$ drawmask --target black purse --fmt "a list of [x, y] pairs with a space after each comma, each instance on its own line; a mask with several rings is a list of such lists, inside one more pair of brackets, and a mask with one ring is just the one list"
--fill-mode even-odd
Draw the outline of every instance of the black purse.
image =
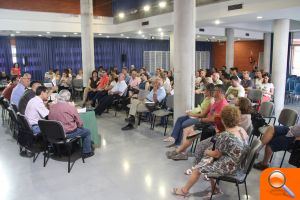
[[298, 169], [300, 166], [300, 141], [299, 140], [295, 141], [293, 148], [292, 149], [292, 150], [288, 163], [292, 165], [297, 167]]

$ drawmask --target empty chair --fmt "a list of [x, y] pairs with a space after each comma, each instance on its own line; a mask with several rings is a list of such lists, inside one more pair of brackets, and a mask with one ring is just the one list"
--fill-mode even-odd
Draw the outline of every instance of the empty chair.
[[72, 84], [73, 90], [73, 94], [74, 98], [78, 96], [77, 95], [78, 93], [81, 98], [81, 94], [83, 93], [83, 79], [73, 79]]
[[263, 92], [261, 90], [257, 89], [250, 89], [249, 91], [248, 89], [247, 98], [250, 99], [253, 104], [252, 105], [257, 108], [259, 108], [261, 102], [263, 97]]
[[12, 132], [14, 137], [16, 138], [17, 136], [18, 127], [16, 126], [18, 126], [17, 115], [13, 109], [14, 108], [8, 107], [7, 109], [9, 116], [10, 120], [9, 121], [9, 126]]
[[[242, 160], [242, 163], [241, 170], [236, 173], [236, 175], [221, 176], [215, 175], [208, 175], [208, 177], [216, 180], [216, 184], [222, 181], [228, 182], [235, 183], [238, 191], [239, 200], [240, 198], [241, 200], [240, 195], [239, 184], [244, 184], [247, 198], [248, 200], [248, 190], [246, 181], [249, 174], [252, 169], [254, 162], [258, 155], [258, 154], [262, 147], [262, 144], [260, 140], [256, 138], [252, 143], [252, 144], [248, 153], [244, 156], [244, 160]], [[211, 199], [212, 199], [214, 192], [213, 190], [211, 197]], [[216, 185], [213, 187], [216, 188]]]
[[262, 102], [260, 107], [259, 112], [261, 114], [263, 118], [269, 119], [268, 125], [270, 123], [272, 119], [274, 120], [273, 123], [274, 126], [276, 119], [277, 118], [273, 116], [274, 111], [274, 107], [275, 107], [273, 102]]
[[[71, 161], [71, 157], [72, 143], [80, 141], [80, 137], [70, 138], [71, 139], [66, 138], [66, 135], [62, 126], [60, 122], [52, 120], [40, 120], [39, 119], [38, 124], [45, 139], [48, 142], [52, 145], [62, 145], [66, 146], [68, 155], [68, 172], [69, 174], [74, 164], [70, 165]], [[50, 148], [45, 148], [44, 155], [44, 167], [45, 167], [50, 156], [49, 149]], [[84, 163], [84, 159], [82, 151], [81, 150], [81, 155], [83, 163]]]
[[297, 102], [300, 96], [300, 83], [297, 83], [295, 87], [293, 93], [292, 91], [291, 96], [292, 104], [296, 98]]
[[166, 103], [166, 109], [162, 109], [152, 112], [152, 119], [153, 119], [151, 123], [151, 128], [154, 129], [156, 117], [165, 117], [164, 124], [165, 128], [164, 132], [164, 136], [165, 136], [167, 128], [169, 116], [173, 114], [174, 102], [174, 97], [172, 94], [171, 96], [167, 96]]

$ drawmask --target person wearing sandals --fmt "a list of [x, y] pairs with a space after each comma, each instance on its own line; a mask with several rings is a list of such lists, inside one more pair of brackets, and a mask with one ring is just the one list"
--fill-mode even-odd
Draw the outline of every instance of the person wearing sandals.
[[[240, 169], [241, 159], [245, 148], [248, 144], [248, 136], [245, 130], [238, 125], [240, 118], [240, 112], [238, 108], [233, 106], [226, 106], [222, 111], [221, 115], [221, 119], [224, 126], [225, 130], [216, 136], [215, 148], [213, 151], [213, 145], [206, 149], [202, 158], [200, 162], [195, 166], [189, 179], [183, 187], [179, 188], [174, 188], [172, 192], [174, 195], [187, 197], [191, 194], [189, 192], [192, 187], [198, 180], [202, 174], [207, 175], [211, 174], [224, 175], [233, 175]], [[204, 195], [204, 199], [209, 199], [211, 195], [212, 191], [214, 191], [214, 197], [220, 197], [223, 193], [217, 185], [214, 189], [215, 181], [211, 178], [211, 191], [207, 190], [204, 192], [208, 192]]]
[[214, 103], [213, 90], [214, 92], [214, 84], [210, 83], [212, 84], [205, 85], [207, 86], [204, 89], [204, 93], [205, 97], [201, 104], [197, 107], [192, 110], [187, 112], [187, 115], [182, 116], [177, 119], [171, 135], [171, 136], [168, 137], [164, 139], [164, 142], [171, 142], [172, 144], [179, 145], [181, 144], [183, 129], [185, 128], [193, 125], [199, 123], [199, 118], [203, 118], [206, 117], [210, 110], [211, 105]]
[[[214, 97], [215, 101], [213, 105], [210, 107], [210, 110], [207, 116], [207, 117], [199, 119], [199, 123], [195, 125], [206, 127], [204, 132], [202, 130], [201, 137], [203, 140], [212, 136], [215, 135], [214, 127], [215, 123], [215, 119], [220, 116], [222, 110], [228, 103], [225, 98], [225, 91], [223, 85], [215, 85], [214, 88]], [[167, 158], [175, 160], [188, 160], [188, 155], [184, 152], [186, 151], [188, 147], [190, 147], [193, 141], [198, 134], [196, 133], [194, 129], [194, 125], [188, 127], [184, 129], [183, 133], [182, 142], [180, 146], [175, 150], [171, 151], [167, 151], [166, 154]]]
[[266, 145], [265, 147], [265, 151], [263, 160], [253, 165], [254, 168], [259, 170], [263, 170], [269, 167], [269, 162], [273, 152], [288, 150], [292, 148], [296, 140], [300, 140], [300, 125], [299, 123], [296, 125], [291, 127], [283, 126], [269, 126], [263, 135], [262, 139], [261, 140], [264, 145]]

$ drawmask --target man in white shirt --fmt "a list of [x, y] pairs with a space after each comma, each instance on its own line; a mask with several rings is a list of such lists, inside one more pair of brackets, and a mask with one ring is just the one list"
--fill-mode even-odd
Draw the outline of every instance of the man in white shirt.
[[107, 96], [104, 97], [96, 108], [95, 111], [96, 115], [101, 115], [111, 104], [112, 106], [113, 101], [123, 96], [127, 90], [127, 85], [125, 81], [125, 75], [122, 73], [121, 73], [118, 78], [118, 83], [109, 91]]
[[38, 121], [47, 117], [49, 113], [49, 111], [46, 107], [44, 103], [48, 98], [48, 92], [46, 87], [44, 86], [39, 86], [36, 90], [36, 96], [29, 101], [26, 107], [25, 112], [25, 116], [27, 119], [35, 135], [39, 134], [41, 132], [39, 127], [38, 125]]
[[232, 76], [231, 78], [230, 76], [231, 84], [232, 84], [227, 90], [225, 95], [228, 101], [229, 100], [234, 100], [236, 98], [240, 97], [244, 97], [245, 95], [245, 91], [244, 87], [240, 84], [239, 79], [237, 76]]

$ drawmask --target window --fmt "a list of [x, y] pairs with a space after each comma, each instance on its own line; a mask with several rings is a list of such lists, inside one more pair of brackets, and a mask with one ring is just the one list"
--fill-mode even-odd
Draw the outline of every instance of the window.
[[293, 37], [291, 49], [291, 74], [294, 75], [300, 76], [300, 32], [297, 32], [293, 34]]
[[16, 45], [11, 45], [12, 55], [13, 63], [17, 63], [16, 50]]

